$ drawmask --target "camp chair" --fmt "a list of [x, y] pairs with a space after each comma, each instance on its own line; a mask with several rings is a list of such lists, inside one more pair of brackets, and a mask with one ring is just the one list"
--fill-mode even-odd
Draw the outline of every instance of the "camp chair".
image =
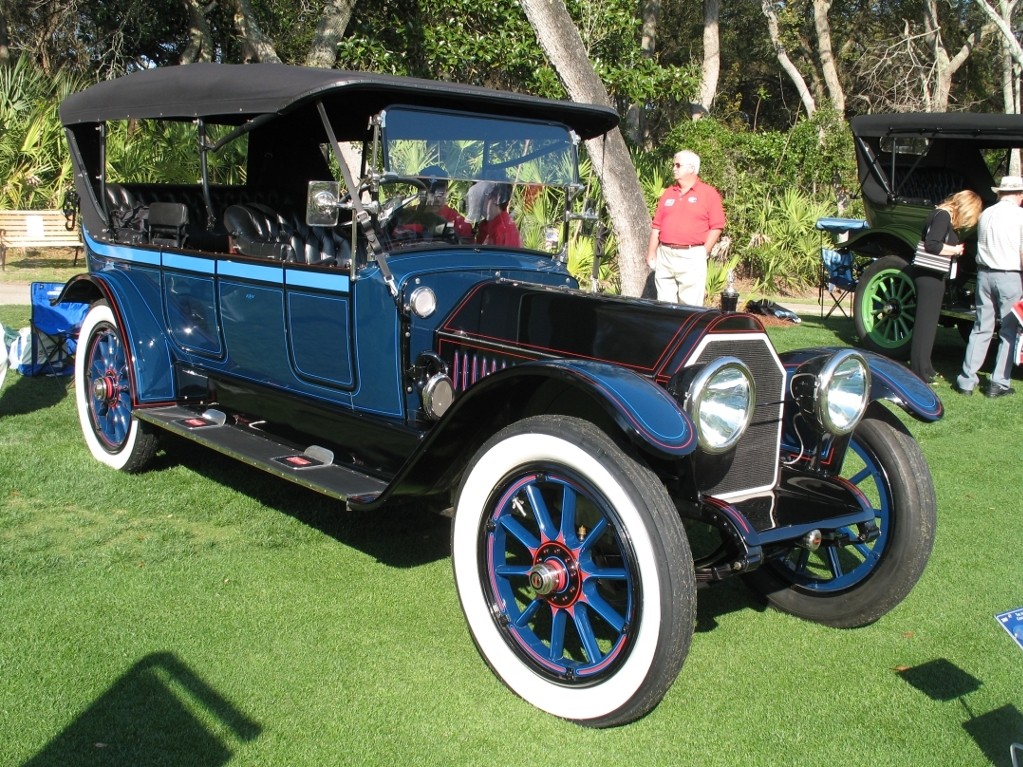
[[[848, 240], [851, 232], [867, 228], [866, 220], [835, 217], [823, 217], [818, 219], [815, 226], [819, 231], [830, 233], [833, 241], [838, 247], [834, 248], [822, 244], [819, 283], [819, 303], [821, 307], [821, 316], [830, 317], [837, 308], [845, 317], [849, 316], [842, 304], [845, 298], [854, 294], [858, 280], [858, 273], [855, 263], [854, 255], [850, 250], [841, 248], [841, 244]], [[824, 292], [831, 297], [832, 303], [825, 316]]]
[[89, 304], [76, 302], [53, 305], [52, 301], [58, 297], [63, 287], [62, 283], [33, 282], [30, 288], [31, 312], [31, 354], [29, 363], [19, 366], [19, 372], [28, 376], [47, 375], [55, 376], [70, 375], [73, 371], [73, 357], [80, 328]]
[[[855, 291], [858, 280], [854, 274], [853, 261], [853, 254], [849, 251], [836, 250], [825, 247], [821, 249], [821, 271], [819, 285], [819, 303], [821, 307], [821, 316], [830, 317], [837, 308], [845, 317], [849, 316], [842, 304], [846, 297], [852, 295]], [[830, 308], [825, 316], [825, 308], [824, 295], [827, 291], [832, 301]]]

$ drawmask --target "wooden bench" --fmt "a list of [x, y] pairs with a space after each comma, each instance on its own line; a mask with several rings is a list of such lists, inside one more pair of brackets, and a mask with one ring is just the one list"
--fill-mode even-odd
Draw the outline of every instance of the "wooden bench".
[[71, 231], [67, 227], [67, 218], [61, 210], [0, 210], [0, 269], [5, 271], [7, 248], [36, 248], [65, 247], [75, 248], [73, 264], [77, 265], [78, 254], [83, 246], [79, 229], [76, 225]]

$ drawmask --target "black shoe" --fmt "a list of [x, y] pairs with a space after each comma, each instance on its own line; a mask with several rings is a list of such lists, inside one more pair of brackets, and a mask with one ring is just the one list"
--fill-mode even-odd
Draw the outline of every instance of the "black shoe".
[[973, 388], [968, 389], [961, 387], [958, 383], [954, 383], [952, 386], [953, 391], [965, 396], [971, 396], [974, 392]]
[[1008, 386], [1004, 386], [992, 383], [989, 386], [985, 394], [987, 397], [992, 398], [1000, 397], [1010, 395], [1015, 393], [1015, 389]]

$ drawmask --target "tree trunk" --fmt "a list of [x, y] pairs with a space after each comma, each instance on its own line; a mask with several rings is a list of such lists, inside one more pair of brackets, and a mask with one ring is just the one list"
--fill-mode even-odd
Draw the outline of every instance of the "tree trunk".
[[825, 82], [832, 105], [839, 114], [844, 114], [845, 108], [845, 97], [833, 52], [830, 23], [828, 17], [833, 0], [815, 0], [813, 4], [818, 53]]
[[815, 101], [801, 74], [790, 59], [781, 40], [777, 15], [771, 0], [762, 0], [762, 11], [767, 19], [770, 38], [775, 51], [776, 57], [783, 69], [795, 85], [808, 116], [812, 116], [816, 110]]
[[[587, 142], [588, 155], [600, 180], [618, 244], [619, 264], [623, 294], [637, 297], [641, 294], [648, 271], [645, 260], [650, 233], [650, 218], [635, 169], [620, 130], [616, 129], [605, 136]], [[610, 106], [609, 96], [587, 56], [581, 37], [562, 0], [519, 0], [542, 48], [574, 101], [595, 103]]]
[[1001, 34], [1002, 41], [1008, 54], [1018, 67], [1023, 67], [1023, 49], [1013, 32], [1012, 25], [1012, 17], [1016, 9], [1017, 1], [1006, 2], [1005, 0], [999, 0], [1000, 12], [995, 10], [987, 0], [975, 0]]
[[[997, 12], [984, 0], [977, 0], [993, 24], [1000, 32], [1000, 43], [1002, 78], [1003, 106], [1005, 114], [1021, 114], [1020, 74], [1023, 69], [1023, 54], [1018, 41], [1011, 31], [1013, 26], [1012, 18], [1020, 0], [999, 0], [999, 8]], [[1020, 175], [1021, 171], [1020, 149], [1013, 149], [1010, 155], [1008, 175]]]
[[6, 17], [7, 13], [6, 8], [0, 8], [0, 65], [8, 63], [10, 59], [9, 48], [9, 37]]
[[941, 35], [941, 28], [936, 0], [927, 0], [925, 8], [925, 28], [932, 47], [934, 67], [934, 83], [932, 91], [931, 111], [942, 112], [947, 110], [953, 75], [964, 65], [972, 50], [977, 38], [976, 33], [972, 33], [954, 57], [949, 56]]
[[263, 36], [253, 9], [249, 0], [235, 0], [234, 24], [243, 42], [243, 63], [257, 62], [266, 63], [282, 63], [272, 44]]
[[179, 63], [184, 64], [193, 63], [197, 61], [211, 61], [213, 47], [212, 34], [205, 15], [205, 10], [200, 4], [199, 0], [184, 0], [185, 5], [188, 16], [188, 44], [179, 58]]
[[701, 72], [701, 79], [698, 103], [693, 105], [692, 114], [694, 119], [698, 119], [702, 116], [710, 112], [715, 98], [720, 70], [720, 43], [719, 30], [720, 0], [704, 0], [703, 58]]
[[322, 68], [331, 68], [337, 62], [337, 46], [343, 35], [350, 20], [356, 0], [329, 0], [326, 5], [317, 27], [316, 32], [305, 61], [306, 66]]
[[1016, 2], [1007, 3], [1002, 6], [1004, 17], [991, 6], [988, 0], [976, 0], [978, 4], [991, 21], [1001, 33], [1003, 41], [1011, 57], [1019, 66], [1023, 66], [1023, 51], [1012, 30], [1012, 15], [1015, 9]]
[[[642, 27], [640, 49], [641, 56], [651, 60], [656, 55], [656, 34], [661, 5], [659, 0], [641, 0], [640, 9]], [[645, 104], [630, 104], [626, 110], [625, 125], [625, 130], [635, 145], [642, 146], [646, 144]]]

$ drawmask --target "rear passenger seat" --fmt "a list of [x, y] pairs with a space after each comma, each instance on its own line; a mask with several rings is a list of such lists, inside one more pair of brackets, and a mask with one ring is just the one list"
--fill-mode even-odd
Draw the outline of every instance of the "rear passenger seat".
[[[275, 190], [238, 187], [214, 187], [212, 191], [214, 211], [224, 211], [212, 227], [204, 226], [209, 215], [199, 185], [152, 185], [111, 183], [106, 185], [106, 196], [114, 235], [118, 241], [128, 243], [150, 243], [149, 207], [154, 203], [184, 205], [181, 218], [187, 227], [178, 242], [192, 249], [225, 252], [233, 249], [242, 254], [295, 263], [348, 266], [351, 259], [350, 240], [339, 227], [308, 227], [301, 213], [279, 213], [291, 207], [283, 204]], [[174, 244], [166, 239], [159, 244]]]

